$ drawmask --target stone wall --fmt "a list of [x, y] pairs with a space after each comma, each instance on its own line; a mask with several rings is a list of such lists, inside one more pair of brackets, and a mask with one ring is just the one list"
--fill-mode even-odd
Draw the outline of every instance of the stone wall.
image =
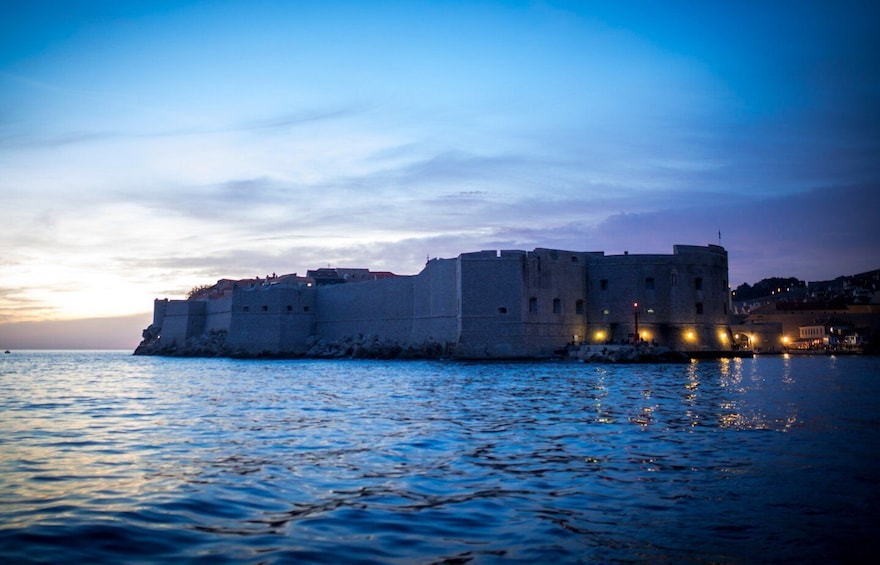
[[232, 301], [232, 313], [226, 345], [229, 351], [236, 355], [294, 355], [306, 353], [306, 339], [314, 333], [316, 314], [316, 289], [311, 287], [271, 285], [234, 289]]
[[728, 351], [731, 347], [728, 323], [729, 299], [727, 255], [723, 248], [711, 245], [707, 247], [675, 246], [673, 255], [638, 255], [628, 254], [605, 257], [592, 261], [588, 269], [588, 302], [587, 323], [588, 341], [594, 343], [631, 341], [635, 327], [634, 312], [638, 311], [639, 334], [647, 341], [655, 341], [678, 350], [701, 350]]
[[582, 342], [586, 331], [585, 315], [586, 299], [586, 272], [588, 260], [595, 254], [545, 249], [538, 249], [527, 255], [527, 282], [524, 302], [526, 342], [531, 345], [531, 355], [542, 356], [554, 354], [561, 348], [576, 342]]
[[352, 336], [373, 334], [382, 336], [387, 339], [402, 342], [408, 340], [412, 329], [413, 299], [413, 277], [400, 277], [392, 279], [349, 283], [320, 287], [317, 300], [316, 336], [327, 341], [337, 341]]
[[467, 358], [522, 357], [527, 356], [528, 348], [523, 338], [523, 300], [525, 252], [517, 251], [509, 252], [484, 251], [463, 254], [459, 257], [457, 273], [457, 293], [459, 297], [459, 324], [458, 341], [455, 352], [457, 356]]
[[164, 347], [183, 347], [188, 339], [203, 333], [205, 324], [206, 305], [203, 301], [169, 300], [164, 307], [165, 312], [161, 327], [160, 341]]
[[458, 259], [433, 259], [427, 263], [424, 269], [419, 275], [412, 277], [413, 291], [412, 327], [409, 341], [415, 344], [433, 341], [440, 343], [455, 343], [458, 338], [458, 316], [457, 269]]

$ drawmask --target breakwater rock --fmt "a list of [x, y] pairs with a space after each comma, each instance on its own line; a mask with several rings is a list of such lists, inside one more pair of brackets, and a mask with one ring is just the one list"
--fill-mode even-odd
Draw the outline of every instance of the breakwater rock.
[[642, 343], [637, 345], [584, 345], [570, 349], [569, 356], [575, 358], [580, 362], [597, 363], [681, 363], [690, 361], [690, 356], [682, 352], [674, 351], [667, 347], [654, 345], [647, 343]]
[[451, 357], [452, 344], [446, 344], [430, 338], [420, 343], [402, 343], [372, 335], [347, 336], [338, 340], [326, 340], [316, 336], [309, 337], [306, 343], [307, 351], [250, 351], [227, 346], [227, 332], [223, 330], [210, 331], [198, 336], [188, 338], [183, 344], [176, 343], [164, 344], [156, 332], [144, 331], [144, 339], [134, 351], [134, 355], [182, 357], [278, 358], [342, 359], [346, 358], [363, 359], [437, 359]]
[[430, 338], [420, 343], [400, 343], [394, 340], [384, 339], [374, 335], [365, 335], [360, 334], [356, 336], [347, 336], [339, 340], [329, 342], [314, 336], [309, 338], [306, 343], [308, 350], [304, 357], [313, 358], [344, 358], [367, 359], [436, 359], [450, 356], [451, 344], [444, 344]]
[[228, 331], [224, 330], [212, 330], [198, 336], [190, 337], [181, 346], [176, 342], [168, 344], [162, 342], [157, 333], [151, 332], [149, 327], [144, 333], [144, 338], [134, 351], [134, 355], [185, 357], [227, 357], [229, 353], [225, 345]]

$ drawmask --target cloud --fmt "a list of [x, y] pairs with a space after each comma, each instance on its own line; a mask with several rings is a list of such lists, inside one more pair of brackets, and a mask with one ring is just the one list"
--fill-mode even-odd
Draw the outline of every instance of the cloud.
[[722, 243], [730, 253], [731, 281], [753, 283], [771, 276], [790, 276], [810, 280], [823, 280], [849, 274], [855, 268], [864, 271], [880, 268], [880, 255], [875, 242], [880, 240], [880, 225], [876, 220], [876, 210], [880, 209], [880, 192], [877, 187], [868, 185], [817, 188], [805, 193], [756, 199], [731, 196], [728, 203], [660, 210], [648, 213], [614, 215], [596, 229], [597, 238], [611, 248], [645, 249], [650, 252], [658, 252], [671, 233], [686, 241], [671, 242], [700, 244], [717, 243], [717, 231], [722, 231]]

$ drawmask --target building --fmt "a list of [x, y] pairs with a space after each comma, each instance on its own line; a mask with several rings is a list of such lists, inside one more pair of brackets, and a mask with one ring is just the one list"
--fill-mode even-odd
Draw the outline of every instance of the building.
[[359, 269], [317, 269], [304, 278], [291, 275], [223, 284], [223, 292], [203, 292], [188, 300], [155, 300], [153, 324], [144, 331], [144, 341], [135, 353], [163, 355], [302, 356], [335, 349], [341, 355], [367, 351], [407, 351], [415, 355], [430, 353], [462, 358], [547, 358], [571, 345], [587, 343], [631, 343], [643, 340], [684, 352], [731, 351], [733, 341], [729, 323], [728, 253], [720, 246], [675, 245], [671, 255], [606, 255], [601, 252], [576, 252], [550, 249], [485, 251], [462, 254], [453, 259], [431, 259], [418, 275], [402, 276]]
[[742, 336], [748, 337], [751, 348], [757, 352], [778, 353], [789, 351], [815, 350], [840, 351], [864, 350], [873, 353], [877, 352], [877, 341], [880, 334], [880, 304], [859, 304], [842, 300], [812, 301], [790, 301], [771, 302], [752, 308], [747, 318], [731, 326], [735, 337]]

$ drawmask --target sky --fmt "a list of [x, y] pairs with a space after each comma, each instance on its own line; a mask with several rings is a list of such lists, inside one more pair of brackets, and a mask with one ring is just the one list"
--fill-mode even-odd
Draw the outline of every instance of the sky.
[[775, 276], [824, 280], [880, 268], [880, 4], [871, 1], [685, 2], [449, 1], [37, 1], [0, 4], [0, 342], [58, 348], [91, 331], [109, 346], [136, 346], [156, 298], [183, 298], [190, 288], [218, 280], [297, 272], [328, 265], [417, 274], [428, 257], [451, 257], [475, 250], [552, 248], [619, 253], [671, 253], [674, 244], [721, 244], [728, 250], [731, 286]]

